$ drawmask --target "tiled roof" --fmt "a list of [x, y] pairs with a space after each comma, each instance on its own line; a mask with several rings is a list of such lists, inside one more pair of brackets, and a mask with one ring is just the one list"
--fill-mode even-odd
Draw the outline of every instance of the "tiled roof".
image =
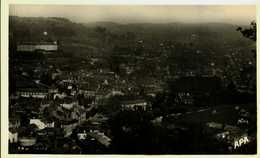
[[15, 80], [15, 84], [16, 88], [36, 88], [43, 89], [47, 89], [50, 88], [46, 85], [41, 83], [36, 83], [32, 80], [24, 76], [18, 75], [16, 75], [14, 79]]

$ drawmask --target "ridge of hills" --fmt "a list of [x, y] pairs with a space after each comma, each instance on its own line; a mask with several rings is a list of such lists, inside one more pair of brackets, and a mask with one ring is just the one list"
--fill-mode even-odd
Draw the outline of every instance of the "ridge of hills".
[[198, 47], [209, 47], [216, 52], [223, 52], [222, 51], [214, 50], [222, 47], [225, 43], [230, 45], [230, 47], [250, 47], [254, 46], [253, 42], [243, 37], [240, 32], [236, 31], [237, 26], [231, 24], [219, 23], [180, 23], [176, 22], [172, 23], [139, 23], [121, 24], [113, 22], [76, 23], [66, 18], [50, 17], [27, 17], [9, 16], [9, 33], [11, 36], [10, 40], [21, 41], [37, 41], [43, 38], [43, 32], [48, 32], [48, 38], [61, 41], [65, 51], [78, 51], [83, 54], [91, 49], [94, 50], [99, 50], [102, 48], [110, 48], [116, 45], [130, 45], [134, 43], [133, 41], [144, 40], [146, 45], [155, 45], [167, 41], [176, 41], [185, 43], [194, 42], [193, 35], [196, 35], [197, 39], [195, 39], [200, 46]]

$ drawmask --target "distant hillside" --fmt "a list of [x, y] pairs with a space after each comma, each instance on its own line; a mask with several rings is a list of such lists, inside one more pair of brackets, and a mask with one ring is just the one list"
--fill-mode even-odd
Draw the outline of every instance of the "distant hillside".
[[76, 28], [76, 24], [73, 23], [67, 19], [61, 18], [45, 18], [39, 17], [40, 18], [31, 17], [33, 18], [23, 17], [18, 17], [12, 16], [9, 18], [10, 22], [10, 32], [14, 34], [16, 36], [17, 40], [35, 40], [39, 39], [43, 36], [43, 32], [47, 31], [49, 36], [53, 38], [57, 38], [69, 36], [73, 36], [77, 33], [75, 32]]
[[100, 22], [84, 24], [74, 23], [67, 19], [63, 18], [49, 17], [51, 18], [35, 17], [22, 17], [10, 16], [10, 31], [17, 35], [17, 38], [38, 38], [38, 36], [42, 36], [42, 31], [47, 31], [50, 36], [57, 38], [72, 36], [76, 36], [82, 34], [94, 33], [94, 28], [100, 26], [105, 28], [112, 33], [123, 33], [127, 31], [134, 32], [138, 34], [143, 34], [160, 35], [167, 34], [172, 36], [175, 35], [175, 36], [196, 33], [202, 36], [209, 36], [206, 38], [212, 38], [211, 35], [225, 36], [231, 39], [239, 38], [242, 36], [236, 30], [236, 26], [230, 24], [216, 23], [191, 24], [187, 23], [178, 23], [156, 24], [148, 23], [126, 24], [119, 24], [111, 22]]
[[169, 40], [173, 41], [188, 42], [194, 40], [191, 36], [196, 36], [196, 40], [203, 46], [215, 48], [220, 47], [225, 43], [229, 44], [232, 46], [245, 46], [252, 45], [251, 41], [245, 38], [235, 29], [238, 27], [230, 24], [216, 23], [190, 24], [186, 23], [151, 24], [150, 23], [128, 24], [119, 24], [111, 22], [100, 22], [84, 24], [76, 23], [64, 18], [48, 17], [50, 18], [36, 17], [22, 17], [10, 16], [10, 35], [17, 41], [36, 41], [47, 37], [44, 37], [43, 32], [48, 32], [48, 38], [61, 41], [65, 50], [82, 53], [92, 51], [97, 52], [102, 48], [112, 47], [116, 44], [120, 45], [124, 44], [125, 45], [129, 44], [129, 40], [144, 40], [148, 46], [150, 45]]

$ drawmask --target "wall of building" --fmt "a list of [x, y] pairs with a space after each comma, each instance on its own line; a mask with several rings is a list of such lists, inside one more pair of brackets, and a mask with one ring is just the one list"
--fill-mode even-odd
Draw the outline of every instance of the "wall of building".
[[46, 92], [36, 92], [22, 91], [18, 91], [17, 94], [18, 96], [27, 97], [40, 98], [44, 98], [49, 94]]
[[52, 51], [57, 51], [58, 49], [58, 45], [53, 44], [49, 44], [41, 45], [43, 44], [35, 45], [28, 45], [30, 44], [26, 45], [28, 44], [24, 45], [22, 44], [17, 46], [17, 51], [25, 51], [32, 52], [37, 50]]
[[18, 140], [18, 134], [16, 131], [15, 133], [9, 132], [9, 142], [12, 143], [16, 143]]

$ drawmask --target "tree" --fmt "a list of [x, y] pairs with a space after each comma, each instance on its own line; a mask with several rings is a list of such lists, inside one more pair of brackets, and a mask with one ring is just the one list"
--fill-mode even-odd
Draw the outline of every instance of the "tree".
[[106, 32], [106, 28], [105, 27], [97, 26], [95, 29], [96, 32], [103, 34]]
[[149, 142], [154, 136], [150, 135], [151, 130], [149, 130], [151, 126], [149, 114], [144, 112], [145, 111], [122, 111], [110, 119], [109, 124], [110, 122], [113, 138], [113, 147], [115, 151], [115, 152], [124, 153], [124, 154], [129, 153], [133, 154], [144, 153], [147, 148], [149, 144]]
[[[256, 90], [256, 69], [255, 65], [250, 65], [252, 66], [246, 67], [244, 65], [243, 69], [244, 70], [240, 72], [244, 74], [240, 74], [243, 76], [246, 76], [246, 79], [242, 79], [245, 80], [247, 79], [249, 88], [255, 92]], [[254, 41], [256, 41], [256, 22], [254, 21], [253, 20], [250, 24], [249, 28], [244, 28], [238, 27], [237, 30], [241, 32], [243, 36]], [[252, 53], [254, 53], [254, 58], [256, 58], [256, 49], [252, 49]]]
[[104, 43], [100, 46], [103, 48], [104, 48], [107, 41], [107, 36], [108, 32], [106, 28], [105, 27], [97, 26], [95, 29], [95, 31], [99, 34], [99, 38], [102, 39], [102, 43]]
[[256, 23], [257, 22], [253, 21], [250, 23], [250, 27], [248, 28], [243, 28], [239, 27], [238, 26], [237, 31], [240, 31], [244, 37], [248, 38], [254, 41], [256, 41]]
[[115, 96], [110, 98], [106, 100], [105, 99], [105, 104], [101, 105], [99, 105], [98, 110], [100, 112], [107, 115], [115, 113], [121, 109], [120, 97], [119, 99], [118, 96]]

